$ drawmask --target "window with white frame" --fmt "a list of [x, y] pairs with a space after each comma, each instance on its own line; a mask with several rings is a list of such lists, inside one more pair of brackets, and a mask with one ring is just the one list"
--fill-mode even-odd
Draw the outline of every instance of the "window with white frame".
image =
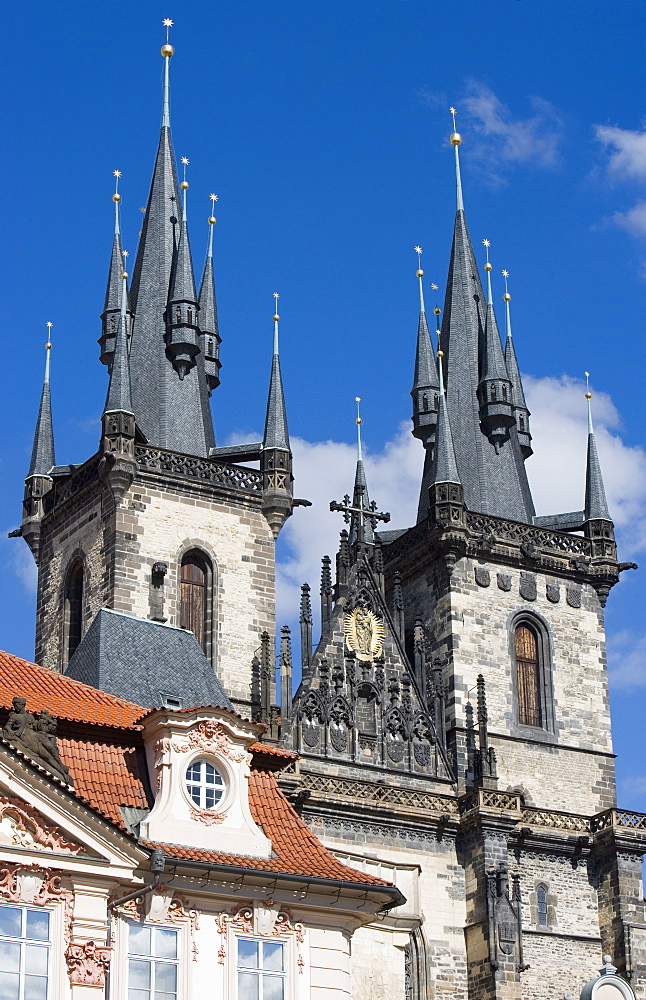
[[128, 961], [128, 1000], [178, 1000], [178, 930], [135, 923], [129, 923]]
[[237, 1000], [284, 1000], [286, 987], [285, 954], [285, 944], [281, 942], [243, 938], [237, 938]]
[[6, 905], [0, 905], [0, 1000], [49, 1000], [50, 914], [46, 909]]
[[210, 761], [203, 759], [198, 759], [189, 764], [186, 773], [186, 785], [189, 796], [195, 805], [202, 809], [213, 809], [219, 803], [223, 796], [225, 788], [225, 783], [223, 777], [217, 769]]

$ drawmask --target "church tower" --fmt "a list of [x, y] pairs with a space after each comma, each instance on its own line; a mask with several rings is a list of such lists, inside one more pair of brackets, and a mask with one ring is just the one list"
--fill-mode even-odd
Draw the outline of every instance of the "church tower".
[[465, 216], [460, 173], [460, 136], [453, 127], [457, 204], [442, 323], [432, 346], [422, 294], [413, 383], [413, 433], [424, 445], [425, 458], [417, 524], [404, 531], [380, 530], [385, 517], [370, 501], [360, 452], [353, 497], [330, 506], [343, 514], [351, 530], [342, 532], [333, 585], [329, 559], [324, 559], [321, 586], [322, 635], [312, 653], [308, 586], [301, 607], [303, 680], [290, 707], [282, 709], [283, 741], [302, 755], [283, 785], [319, 837], [351, 864], [398, 881], [408, 904], [355, 936], [353, 946], [354, 996], [400, 996], [420, 1000], [444, 993], [473, 1000], [579, 995], [577, 970], [592, 966], [607, 952], [638, 991], [646, 985], [646, 936], [641, 884], [646, 818], [617, 810], [605, 657], [604, 606], [626, 563], [619, 564], [590, 417], [584, 506], [580, 512], [537, 517], [524, 464], [532, 453], [529, 417], [511, 333], [510, 294], [505, 290], [507, 341], [503, 350], [493, 300], [488, 240], [483, 288]]
[[[151, 184], [130, 285], [120, 226], [121, 193], [114, 191], [115, 225], [100, 339], [100, 359], [110, 372], [99, 450], [81, 465], [55, 465], [49, 387], [49, 353], [32, 459], [26, 483], [22, 532], [38, 565], [36, 659], [39, 663], [145, 705], [222, 704], [222, 689], [245, 716], [251, 712], [253, 661], [264, 631], [274, 629], [274, 543], [292, 508], [292, 464], [276, 338], [271, 362], [267, 425], [264, 441], [229, 448], [216, 446], [210, 404], [211, 393], [219, 384], [219, 334], [213, 274], [213, 231], [216, 220], [211, 209], [206, 265], [197, 292], [189, 237], [186, 176], [178, 183], [170, 120], [170, 65], [174, 50], [168, 42], [161, 49], [164, 71], [162, 121]], [[176, 650], [175, 662], [162, 668], [156, 647]], [[258, 461], [258, 469], [237, 464]]]

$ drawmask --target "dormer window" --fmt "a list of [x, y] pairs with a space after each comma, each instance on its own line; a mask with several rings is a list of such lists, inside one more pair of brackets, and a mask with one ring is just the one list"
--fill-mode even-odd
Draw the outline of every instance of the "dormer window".
[[188, 767], [186, 773], [186, 787], [191, 800], [199, 809], [214, 809], [223, 797], [225, 789], [225, 782], [223, 776], [209, 760], [199, 759], [192, 762]]

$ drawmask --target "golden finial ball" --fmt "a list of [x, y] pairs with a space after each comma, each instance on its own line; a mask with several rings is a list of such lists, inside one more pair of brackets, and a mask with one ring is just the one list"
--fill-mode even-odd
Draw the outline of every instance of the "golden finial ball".
[[356, 422], [357, 425], [361, 425], [362, 423], [362, 419], [361, 417], [357, 417], [355, 422]]
[[173, 46], [167, 43], [161, 47], [161, 55], [165, 58], [169, 58], [173, 56], [174, 50]]
[[115, 192], [112, 196], [112, 200], [116, 203], [120, 202], [121, 200], [121, 195], [117, 192]]
[[124, 279], [127, 279], [129, 275], [128, 276], [128, 272], [123, 271], [121, 276], [123, 280]]
[[46, 350], [51, 350], [52, 347], [52, 343], [48, 341], [45, 346]]
[[212, 225], [216, 224], [217, 220], [215, 216], [211, 216], [208, 218], [208, 222], [211, 226]]
[[484, 266], [485, 267], [485, 271], [490, 272], [492, 269], [492, 267], [491, 263], [487, 262]]
[[438, 316], [441, 314], [441, 310], [440, 308], [436, 306], [433, 311], [436, 316]]
[[188, 190], [189, 186], [188, 182], [184, 180], [184, 181], [181, 182], [180, 186], [182, 190]]
[[461, 144], [462, 138], [460, 134], [455, 132], [450, 135], [450, 141], [452, 145], [457, 146]]
[[510, 302], [511, 300], [511, 294], [507, 292], [505, 292], [503, 296], [503, 300], [506, 302]]
[[276, 323], [277, 322], [280, 320], [280, 316], [276, 313], [277, 314], [274, 314], [273, 319]]
[[438, 350], [437, 353], [437, 357], [441, 359], [444, 355], [444, 353], [442, 350]]
[[586, 392], [585, 394], [585, 398], [588, 400], [590, 400], [592, 398], [592, 394], [590, 392]]
[[424, 276], [424, 272], [422, 269], [418, 269], [416, 272], [416, 276], [419, 278], [423, 277]]

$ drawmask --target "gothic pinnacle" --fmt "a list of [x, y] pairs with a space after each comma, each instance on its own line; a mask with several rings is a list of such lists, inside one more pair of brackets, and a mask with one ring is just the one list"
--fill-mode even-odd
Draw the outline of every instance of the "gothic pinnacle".
[[600, 520], [611, 521], [608, 509], [602, 474], [597, 451], [592, 419], [591, 403], [592, 395], [589, 388], [589, 373], [586, 371], [586, 390], [585, 397], [587, 401], [588, 417], [588, 436], [585, 499], [585, 521]]

